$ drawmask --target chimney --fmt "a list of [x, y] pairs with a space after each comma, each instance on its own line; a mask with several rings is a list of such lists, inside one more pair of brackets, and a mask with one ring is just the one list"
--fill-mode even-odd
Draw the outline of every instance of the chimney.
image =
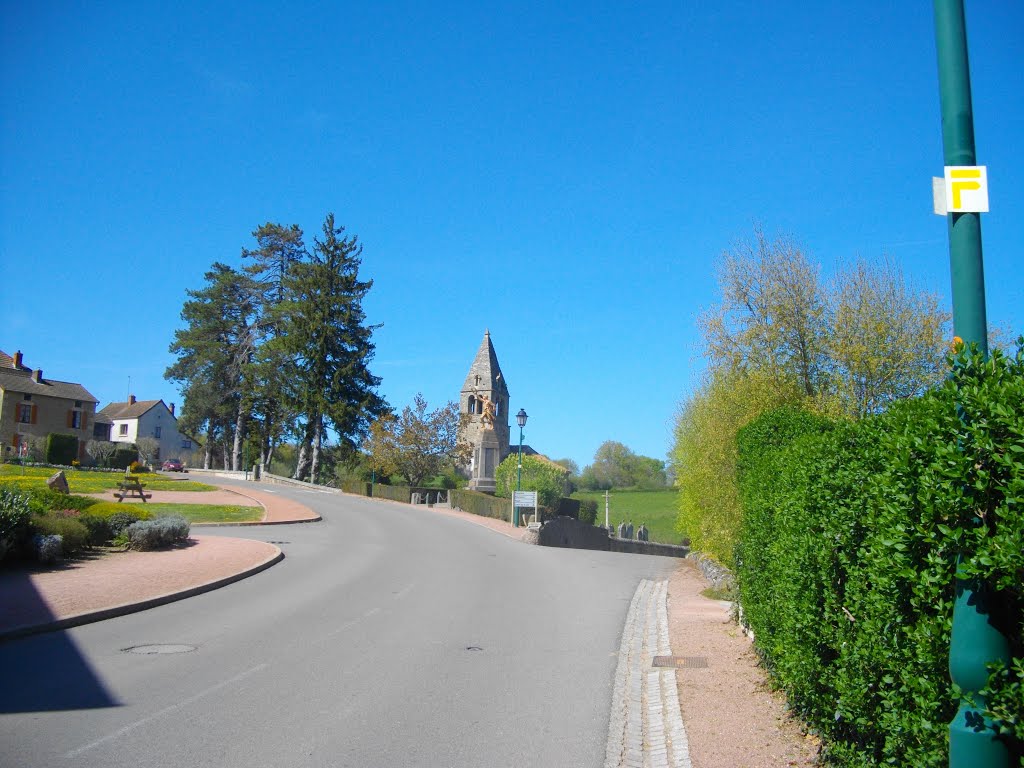
[[13, 368], [20, 369], [22, 362], [23, 356], [21, 350], [16, 351], [13, 357]]
[[32, 373], [32, 380], [36, 383], [41, 383], [43, 378], [41, 369], [35, 369]]
[[133, 405], [136, 404], [136, 398], [133, 394], [129, 394], [129, 405]]
[[175, 403], [171, 402], [169, 406], [169, 410], [172, 416], [176, 415], [175, 414]]

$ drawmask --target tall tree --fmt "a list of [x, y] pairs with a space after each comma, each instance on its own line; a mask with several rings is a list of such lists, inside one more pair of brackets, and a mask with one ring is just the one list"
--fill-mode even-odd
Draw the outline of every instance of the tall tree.
[[756, 369], [795, 379], [808, 397], [818, 396], [824, 388], [828, 367], [824, 358], [827, 317], [827, 303], [820, 277], [820, 268], [808, 259], [799, 245], [786, 236], [771, 241], [759, 227], [752, 241], [741, 242], [722, 255], [718, 265], [718, 275], [722, 301], [701, 315], [699, 321], [707, 356], [713, 367], [740, 370]]
[[439, 408], [428, 412], [426, 400], [418, 392], [411, 406], [406, 406], [399, 416], [387, 415], [372, 424], [364, 446], [371, 466], [386, 475], [398, 472], [412, 485], [416, 486], [450, 468], [467, 461], [471, 450], [469, 444], [459, 440], [460, 413], [458, 405], [451, 401]]
[[246, 264], [242, 269], [250, 278], [254, 294], [255, 322], [260, 342], [257, 353], [246, 370], [244, 393], [247, 403], [247, 411], [256, 428], [260, 467], [267, 468], [273, 458], [273, 452], [295, 415], [285, 410], [284, 381], [293, 371], [288, 357], [282, 353], [281, 345], [270, 343], [282, 334], [280, 307], [286, 298], [288, 276], [308, 257], [301, 230], [296, 224], [286, 227], [280, 224], [267, 222], [252, 232], [257, 248], [243, 249], [241, 255]]
[[936, 295], [913, 290], [899, 266], [889, 258], [874, 262], [859, 259], [839, 272], [829, 292], [829, 332], [826, 341], [833, 372], [832, 378], [842, 410], [855, 418], [877, 412], [894, 400], [919, 395], [942, 379], [946, 370], [947, 330], [951, 315], [940, 309]]
[[177, 332], [169, 350], [179, 358], [165, 371], [165, 378], [180, 383], [184, 397], [180, 427], [188, 434], [206, 434], [204, 466], [210, 467], [213, 451], [218, 445], [227, 453], [227, 439], [232, 440], [244, 411], [242, 396], [243, 370], [255, 352], [254, 305], [246, 276], [218, 261], [205, 275], [206, 287], [189, 292], [180, 316], [187, 326]]
[[350, 451], [356, 450], [372, 421], [386, 412], [386, 402], [375, 392], [381, 380], [370, 373], [369, 366], [375, 350], [371, 335], [378, 326], [367, 324], [362, 302], [372, 285], [372, 281], [360, 281], [358, 272], [361, 262], [362, 247], [355, 237], [347, 237], [332, 213], [327, 215], [323, 227], [323, 239], [315, 239], [310, 261], [295, 264], [284, 280], [285, 297], [279, 306], [281, 335], [271, 343], [293, 363], [293, 374], [285, 385], [286, 392], [300, 417], [300, 451], [295, 474], [297, 478], [316, 478], [320, 455], [329, 428], [335, 432], [342, 447]]

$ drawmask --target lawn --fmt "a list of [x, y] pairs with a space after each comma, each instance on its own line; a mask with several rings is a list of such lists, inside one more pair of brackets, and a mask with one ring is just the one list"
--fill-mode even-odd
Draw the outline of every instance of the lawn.
[[[609, 520], [612, 526], [617, 528], [620, 521], [633, 522], [634, 530], [644, 523], [650, 531], [650, 540], [670, 544], [679, 544], [684, 536], [675, 530], [678, 492], [672, 489], [660, 491], [613, 490], [609, 492]], [[597, 502], [598, 508], [596, 524], [603, 525], [605, 518], [605, 492], [576, 492], [571, 497], [578, 499], [591, 499]]]
[[[102, 472], [66, 470], [65, 474], [71, 493], [82, 494], [99, 493], [117, 488], [125, 475], [121, 472]], [[22, 467], [10, 464], [0, 465], [0, 482], [45, 487], [45, 480], [55, 474], [57, 470], [45, 467]], [[139, 479], [147, 490], [178, 491], [216, 491], [216, 487], [198, 482], [171, 478], [154, 473], [143, 473], [131, 476]]]
[[[194, 523], [224, 523], [257, 522], [262, 519], [264, 508], [257, 506], [242, 506], [168, 503], [146, 503], [146, 510], [154, 517], [171, 514], [179, 514]], [[132, 505], [133, 508], [142, 505]]]

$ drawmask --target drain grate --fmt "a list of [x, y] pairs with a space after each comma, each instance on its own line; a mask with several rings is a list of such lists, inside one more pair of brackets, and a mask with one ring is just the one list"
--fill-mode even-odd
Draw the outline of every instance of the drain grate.
[[652, 665], [655, 667], [667, 667], [679, 669], [708, 668], [708, 662], [707, 657], [693, 656], [654, 656]]
[[183, 644], [150, 644], [129, 647], [122, 649], [123, 652], [143, 655], [188, 653], [197, 650], [195, 646]]

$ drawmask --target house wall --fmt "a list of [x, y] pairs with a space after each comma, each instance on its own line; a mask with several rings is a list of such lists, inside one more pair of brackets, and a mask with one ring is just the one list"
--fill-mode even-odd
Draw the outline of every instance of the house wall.
[[[176, 419], [162, 403], [149, 410], [137, 419], [113, 419], [111, 441], [122, 443], [135, 443], [140, 437], [150, 437], [158, 440], [159, 444], [158, 456], [154, 459], [161, 461], [172, 458], [179, 458], [182, 454], [185, 437], [178, 432]], [[127, 425], [127, 434], [120, 435], [121, 424]]]
[[[0, 390], [0, 439], [4, 447], [5, 456], [9, 456], [28, 437], [46, 438], [50, 433], [71, 434], [79, 439], [79, 460], [85, 460], [85, 443], [91, 439], [96, 403], [34, 394], [30, 400], [26, 400], [23, 393]], [[32, 423], [19, 422], [19, 406], [23, 403], [32, 405]], [[71, 426], [70, 415], [73, 411], [80, 414], [80, 425], [77, 429]]]

